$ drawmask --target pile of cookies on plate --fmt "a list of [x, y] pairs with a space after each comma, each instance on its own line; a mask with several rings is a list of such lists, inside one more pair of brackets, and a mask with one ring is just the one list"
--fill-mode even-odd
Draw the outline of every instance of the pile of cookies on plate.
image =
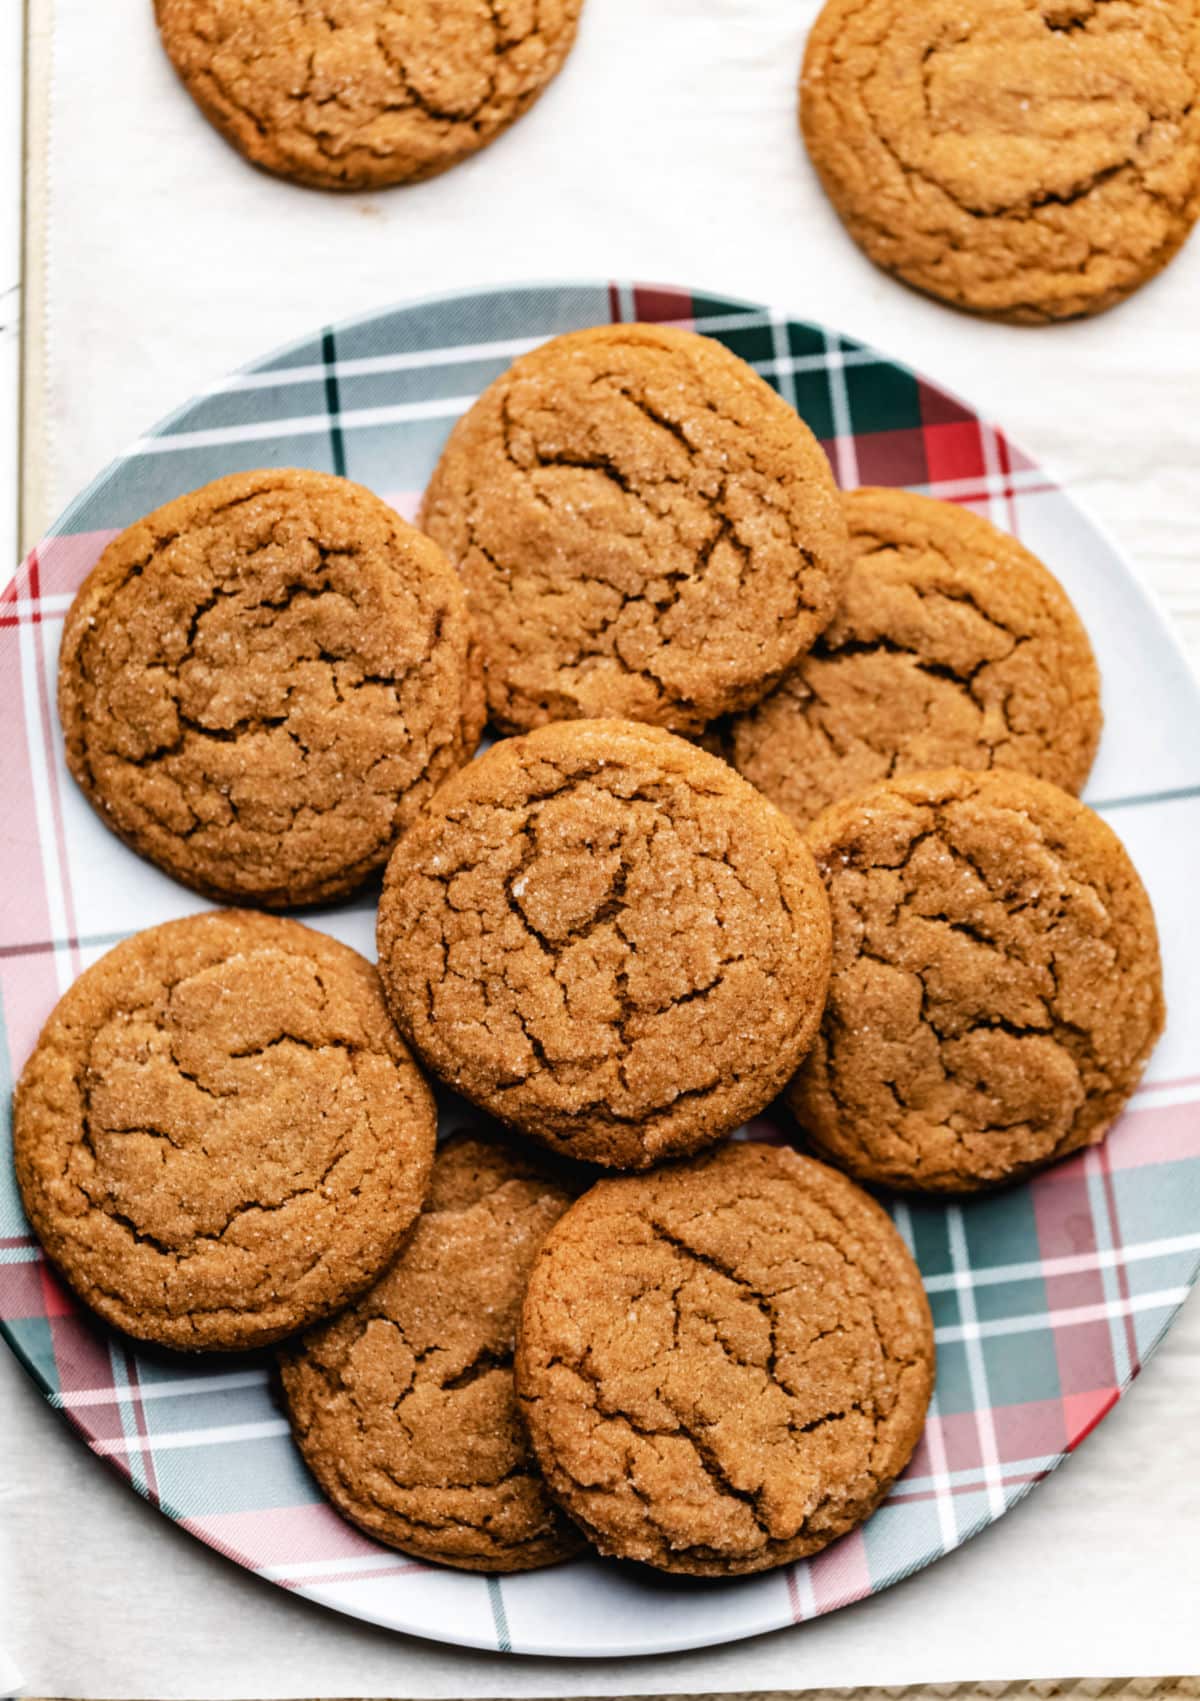
[[[49, 1257], [98, 1316], [138, 1339], [189, 1352], [280, 1346], [282, 1390], [303, 1457], [332, 1503], [363, 1529], [413, 1555], [465, 1568], [515, 1572], [565, 1557], [582, 1543], [674, 1572], [736, 1575], [810, 1555], [869, 1516], [913, 1453], [933, 1386], [933, 1329], [915, 1261], [870, 1187], [958, 1195], [1003, 1185], [1102, 1137], [1136, 1084], [1164, 1022], [1161, 970], [1150, 902], [1117, 836], [1078, 800], [1100, 733], [1099, 678], [1084, 627], [1049, 569], [974, 513], [896, 490], [837, 491], [820, 445], [779, 395], [724, 347], [683, 329], [633, 325], [572, 332], [517, 360], [450, 434], [415, 529], [360, 485], [304, 470], [240, 472], [168, 503], [111, 542], [71, 606], [60, 655], [59, 698], [69, 769], [111, 830], [182, 883], [229, 905], [130, 937], [84, 972], [52, 1014], [17, 1088], [14, 1150], [25, 1207]], [[379, 870], [378, 971], [345, 944], [270, 910], [336, 902]], [[781, 1095], [806, 1151], [735, 1134]], [[454, 1136], [440, 1145], [427, 1073], [485, 1115], [447, 1100]], [[473, 759], [488, 719], [501, 738]]]

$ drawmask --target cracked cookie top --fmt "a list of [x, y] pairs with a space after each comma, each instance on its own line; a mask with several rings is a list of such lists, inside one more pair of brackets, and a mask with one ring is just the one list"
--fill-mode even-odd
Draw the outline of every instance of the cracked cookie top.
[[433, 1069], [474, 1103], [572, 1157], [637, 1169], [716, 1140], [762, 1109], [783, 1086], [816, 1033], [827, 985], [830, 923], [824, 891], [804, 842], [781, 814], [720, 760], [661, 730], [619, 721], [562, 722], [498, 744], [446, 785], [397, 847], [386, 875], [378, 926], [380, 969], [393, 1015]]
[[1098, 312], [1123, 299], [1167, 264], [1200, 213], [1200, 5], [1196, 0], [829, 0], [809, 36], [801, 85], [801, 121], [810, 156], [838, 213], [870, 258], [916, 287], [964, 308], [1012, 320], [1039, 322]]
[[472, 1137], [455, 1137], [440, 1147], [434, 1162], [430, 1196], [409, 1241], [381, 1279], [358, 1303], [282, 1352], [282, 1383], [297, 1443], [323, 1490], [341, 1512], [369, 1534], [419, 1558], [470, 1570], [517, 1572], [556, 1562], [577, 1549], [580, 1538], [547, 1495], [517, 1408], [512, 1367], [518, 1318], [531, 1264], [546, 1233], [570, 1203], [570, 1194], [547, 1172], [508, 1149]]
[[526, 110], [560, 69], [573, 43], [582, 0], [246, 0], [156, 0], [157, 19], [164, 46], [187, 89], [216, 128], [254, 164], [297, 182], [327, 189], [368, 189], [428, 178], [484, 147]]
[[1075, 792], [1083, 788], [1094, 757], [1101, 726], [1099, 675], [1085, 630], [1061, 586], [1037, 559], [1012, 538], [969, 510], [900, 490], [864, 488], [843, 498], [851, 533], [851, 566], [837, 613], [817, 644], [764, 702], [732, 722], [725, 747], [738, 770], [803, 827], [830, 803], [894, 774], [952, 766], [1020, 768]]
[[420, 522], [460, 569], [481, 631], [491, 717], [505, 731], [525, 730], [552, 720], [616, 715], [695, 732], [715, 716], [756, 702], [814, 640], [833, 613], [845, 558], [845, 524], [826, 457], [804, 422], [752, 369], [717, 342], [675, 328], [634, 324], [602, 327], [560, 336], [524, 357], [486, 391], [454, 429], [426, 493]]
[[884, 1211], [843, 1176], [788, 1149], [733, 1142], [709, 1156], [640, 1176], [602, 1181], [573, 1205], [548, 1236], [531, 1275], [519, 1337], [516, 1386], [535, 1450], [550, 1488], [602, 1552], [676, 1572], [720, 1576], [765, 1570], [813, 1554], [869, 1516], [909, 1459], [920, 1435], [933, 1383], [934, 1347], [929, 1310], [914, 1261]]
[[83, 584], [66, 619], [57, 690], [70, 770], [109, 827], [176, 878], [212, 897], [279, 907], [325, 901], [351, 890], [385, 861], [395, 840], [437, 785], [472, 755], [484, 718], [480, 664], [461, 587], [439, 549], [361, 485], [312, 471], [267, 470], [225, 477], [158, 509], [113, 540]]
[[247, 912], [214, 912], [158, 926], [124, 941], [84, 973], [56, 1006], [22, 1074], [15, 1097], [13, 1154], [25, 1209], [47, 1253], [84, 1300], [107, 1322], [138, 1338], [181, 1349], [241, 1349], [264, 1345], [331, 1313], [374, 1281], [399, 1245], [424, 1200], [437, 1127], [432, 1095], [389, 1020], [375, 970], [352, 950], [293, 921]]
[[918, 1191], [966, 1192], [1002, 1184], [1103, 1138], [1142, 1075], [1165, 1018], [1155, 915], [1121, 841], [1093, 811], [1047, 782], [999, 769], [984, 774], [956, 770], [896, 779], [829, 808], [812, 825], [808, 837], [829, 892], [834, 926], [833, 974], [821, 1034], [787, 1095], [815, 1150], [865, 1181]]

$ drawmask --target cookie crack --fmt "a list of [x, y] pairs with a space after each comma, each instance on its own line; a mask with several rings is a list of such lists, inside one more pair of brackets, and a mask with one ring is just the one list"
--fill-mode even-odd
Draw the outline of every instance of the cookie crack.
[[499, 1350], [484, 1348], [462, 1370], [442, 1381], [440, 1385], [443, 1391], [458, 1391], [468, 1387], [496, 1371], [511, 1371], [513, 1362], [513, 1350]]
[[657, 1238], [691, 1261], [724, 1278], [752, 1296], [757, 1309], [770, 1321], [772, 1310], [767, 1300], [752, 1283], [711, 1255], [701, 1251], [673, 1231], [660, 1219], [652, 1215], [648, 1218]]
[[[494, 74], [489, 77], [486, 90], [473, 107], [466, 111], [439, 107], [421, 92], [411, 80], [406, 67], [384, 40], [382, 28], [377, 28], [375, 34], [375, 46], [382, 60], [392, 72], [406, 97], [402, 105], [417, 109], [427, 118], [439, 124], [477, 128], [483, 120], [482, 116], [495, 97], [496, 84]], [[489, 8], [494, 22], [497, 17], [494, 0], [489, 0]]]

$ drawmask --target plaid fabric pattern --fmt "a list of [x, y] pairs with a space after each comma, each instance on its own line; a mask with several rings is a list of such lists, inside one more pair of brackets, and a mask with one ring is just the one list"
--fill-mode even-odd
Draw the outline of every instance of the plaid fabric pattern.
[[[919, 1261], [933, 1305], [939, 1355], [937, 1391], [924, 1438], [907, 1473], [870, 1523], [805, 1565], [703, 1591], [664, 1578], [652, 1592], [617, 1568], [586, 1561], [501, 1582], [424, 1566], [366, 1540], [325, 1506], [291, 1446], [264, 1358], [185, 1360], [137, 1349], [93, 1324], [42, 1260], [22, 1215], [8, 1159], [0, 1167], [0, 1329], [47, 1395], [92, 1449], [173, 1520], [258, 1574], [340, 1610], [396, 1628], [484, 1648], [564, 1655], [632, 1654], [718, 1642], [804, 1620], [885, 1587], [953, 1549], [1003, 1513], [1079, 1445], [1134, 1379], [1196, 1279], [1200, 1247], [1200, 985], [1188, 970], [1186, 942], [1200, 921], [1191, 850], [1200, 835], [1200, 703], [1186, 665], [1126, 567], [1059, 487], [969, 408], [877, 351], [758, 306], [627, 283], [516, 288], [419, 303], [327, 330], [214, 387], [138, 442], [77, 500], [0, 596], [0, 796], [0, 1086], [5, 1100], [43, 1020], [73, 978], [127, 932], [195, 910], [199, 901], [124, 849], [99, 823], [65, 774], [53, 702], [57, 642], [69, 598], [113, 532], [172, 496], [236, 469], [291, 463], [348, 473], [411, 514], [451, 424], [515, 355], [556, 333], [609, 319], [671, 321], [712, 334], [753, 365], [809, 420], [842, 482], [904, 485], [971, 506], [1020, 536], [1061, 575], [1090, 628], [1104, 672], [1108, 729], [1088, 797], [1121, 831], [1150, 888], [1163, 928], [1171, 1022], [1142, 1089], [1106, 1144], [1012, 1191], [968, 1204], [896, 1203], [893, 1215]], [[316, 923], [371, 954], [374, 906], [368, 896], [317, 916]], [[769, 1117], [753, 1125], [755, 1137], [788, 1138]]]

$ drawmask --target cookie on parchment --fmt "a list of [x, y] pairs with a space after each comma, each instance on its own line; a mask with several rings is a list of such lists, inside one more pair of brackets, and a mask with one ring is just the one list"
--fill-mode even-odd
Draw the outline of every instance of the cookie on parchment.
[[484, 647], [489, 710], [497, 727], [515, 732], [560, 719], [615, 715], [693, 733], [714, 717], [756, 702], [811, 643], [832, 617], [845, 561], [845, 525], [826, 456], [804, 422], [751, 368], [715, 340], [663, 325], [602, 326], [561, 336], [523, 357], [489, 387], [453, 430], [425, 495], [420, 522], [462, 572]]
[[243, 155], [262, 168], [299, 183], [334, 190], [373, 189], [432, 177], [486, 146], [531, 106], [562, 66], [574, 41], [582, 0], [522, 0], [502, 7], [485, 0], [212, 0], [155, 0], [159, 33], [177, 72], [206, 117]]
[[479, 658], [460, 585], [438, 548], [369, 491], [345, 479], [302, 469], [233, 474], [173, 501], [127, 529], [108, 546], [71, 605], [60, 652], [58, 694], [69, 768], [105, 822], [131, 846], [186, 884], [212, 897], [282, 908], [345, 895], [385, 862], [394, 842], [434, 788], [472, 756], [484, 718]]
[[518, 1344], [516, 1389], [548, 1486], [603, 1553], [677, 1572], [718, 1577], [760, 1571], [811, 1555], [867, 1518], [908, 1462], [922, 1430], [933, 1382], [934, 1344], [929, 1310], [914, 1260], [882, 1208], [841, 1174], [785, 1148], [733, 1142], [705, 1157], [642, 1175], [601, 1181], [572, 1206], [547, 1237], [530, 1277]]
[[1013, 538], [969, 510], [901, 490], [864, 487], [843, 497], [851, 533], [851, 564], [837, 614], [816, 645], [766, 700], [730, 723], [726, 747], [734, 766], [803, 828], [829, 803], [896, 774], [951, 766], [1020, 768], [1077, 793], [1087, 779], [1101, 731], [1100, 680], [1087, 635], [1063, 588], [1039, 560]]
[[831, 899], [835, 962], [821, 1034], [789, 1090], [789, 1102], [816, 1152], [868, 1182], [917, 1191], [960, 1193], [998, 1186], [1103, 1138], [1136, 1086], [1165, 1023], [1162, 976], [1154, 915], [1146, 892], [1120, 840], [1100, 817], [1061, 789], [1016, 771], [969, 772], [960, 769], [893, 780], [831, 806], [807, 833]]
[[375, 970], [351, 949], [292, 921], [251, 912], [215, 912], [161, 925], [127, 939], [85, 971], [56, 1006], [20, 1078], [15, 1097], [13, 1154], [25, 1210], [46, 1252], [78, 1294], [108, 1323], [141, 1340], [186, 1350], [244, 1349], [264, 1345], [326, 1316], [368, 1287], [393, 1256], [424, 1201], [437, 1128], [432, 1095], [388, 1018]]
[[322, 1489], [341, 1513], [369, 1534], [418, 1558], [466, 1569], [502, 1573], [528, 1570], [560, 1560], [580, 1546], [579, 1536], [546, 1493], [517, 1409], [512, 1369], [517, 1323], [530, 1267], [545, 1234], [571, 1202], [559, 1180], [510, 1149], [469, 1136], [444, 1142], [434, 1161], [430, 1196], [409, 1240], [383, 1276], [354, 1306], [282, 1350], [280, 1364], [285, 1395], [296, 1441]]
[[447, 784], [402, 840], [387, 869], [377, 925], [380, 969], [393, 1015], [425, 1060], [445, 1081], [493, 1115], [569, 1156], [620, 1168], [641, 1168], [714, 1142], [763, 1109], [782, 1087], [807, 1049], [820, 1021], [829, 970], [829, 919], [824, 890], [803, 840], [780, 813], [720, 760], [659, 729], [620, 721], [565, 721], [498, 744]]
[[957, 306], [1005, 319], [1035, 323], [1095, 313], [1116, 304], [1154, 276], [1177, 253], [1200, 213], [1200, 12], [1191, 0], [854, 0], [828, 0], [809, 37], [801, 84], [801, 124], [812, 161], [847, 230], [874, 261], [914, 286]]

